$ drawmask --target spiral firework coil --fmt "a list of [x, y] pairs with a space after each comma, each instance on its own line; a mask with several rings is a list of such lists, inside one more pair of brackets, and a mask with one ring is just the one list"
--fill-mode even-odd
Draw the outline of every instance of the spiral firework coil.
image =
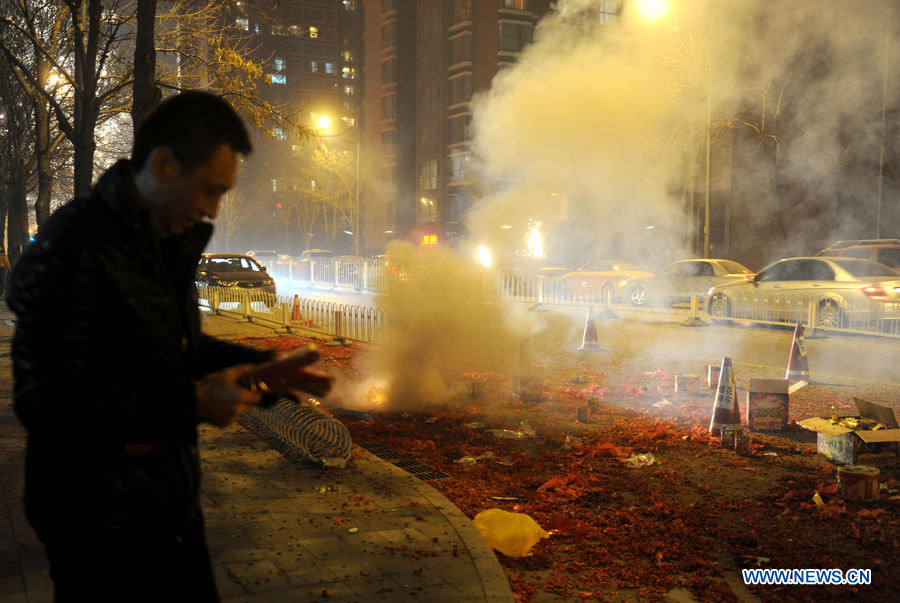
[[342, 423], [310, 404], [297, 402], [283, 398], [267, 409], [253, 408], [245, 414], [246, 418], [292, 448], [310, 461], [327, 466], [343, 466], [349, 458], [352, 442], [349, 432]]

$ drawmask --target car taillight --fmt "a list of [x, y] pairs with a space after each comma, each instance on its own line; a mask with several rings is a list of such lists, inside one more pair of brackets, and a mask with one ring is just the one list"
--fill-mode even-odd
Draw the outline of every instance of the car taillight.
[[221, 280], [221, 277], [217, 275], [213, 275], [212, 278], [214, 280]]
[[862, 288], [862, 292], [866, 295], [866, 297], [873, 301], [884, 302], [889, 302], [890, 298], [882, 287], [878, 286], [870, 286]]

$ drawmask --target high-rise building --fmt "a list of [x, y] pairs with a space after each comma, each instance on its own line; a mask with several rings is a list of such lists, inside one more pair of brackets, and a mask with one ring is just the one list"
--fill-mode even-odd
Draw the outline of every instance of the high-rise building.
[[289, 196], [309, 187], [298, 181], [300, 170], [316, 141], [303, 140], [296, 127], [318, 129], [317, 121], [325, 116], [332, 123], [327, 132], [320, 131], [322, 141], [353, 150], [356, 145], [361, 97], [361, 8], [358, 0], [250, 0], [236, 3], [232, 26], [242, 33], [245, 43], [254, 48], [254, 56], [261, 61], [267, 80], [260, 90], [260, 97], [281, 111], [285, 119], [267, 124], [272, 132], [270, 137], [260, 135], [254, 142], [255, 152], [239, 182], [245, 193], [254, 196], [255, 220], [246, 226], [248, 245], [274, 247], [283, 252], [296, 254], [308, 247], [333, 247], [335, 251], [349, 251], [354, 247], [349, 237], [330, 237], [335, 232], [352, 232], [354, 226], [348, 223], [337, 228], [324, 222], [323, 212], [302, 228], [286, 214]]
[[449, 243], [464, 235], [463, 219], [476, 192], [471, 175], [471, 101], [473, 93], [489, 88], [498, 71], [516, 62], [520, 52], [530, 43], [536, 21], [550, 9], [551, 0], [365, 0], [364, 7], [365, 86], [363, 96], [363, 140], [368, 162], [376, 169], [366, 188], [366, 241], [369, 248], [379, 248], [395, 237], [423, 243]]

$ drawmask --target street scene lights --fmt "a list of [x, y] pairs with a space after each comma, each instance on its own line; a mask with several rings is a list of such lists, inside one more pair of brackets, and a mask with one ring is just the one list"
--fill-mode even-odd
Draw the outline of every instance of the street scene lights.
[[668, 0], [638, 0], [638, 10], [643, 17], [649, 20], [656, 20], [665, 16], [669, 9], [669, 4]]

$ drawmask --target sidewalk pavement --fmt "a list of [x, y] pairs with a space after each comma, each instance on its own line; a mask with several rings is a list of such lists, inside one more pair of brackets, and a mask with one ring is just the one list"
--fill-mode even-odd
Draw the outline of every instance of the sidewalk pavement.
[[[356, 446], [346, 468], [321, 469], [275, 447], [238, 424], [224, 431], [204, 425], [200, 431], [204, 475], [203, 498], [209, 545], [221, 598], [225, 602], [288, 603], [313, 600], [354, 601], [514, 601], [512, 593], [495, 555], [471, 523], [450, 501], [422, 480]], [[10, 348], [14, 317], [0, 301], [0, 600], [10, 603], [52, 601], [52, 587], [43, 550], [25, 518], [22, 503], [25, 432], [13, 414]], [[264, 336], [272, 330], [219, 317], [206, 317], [205, 328], [215, 334]]]

